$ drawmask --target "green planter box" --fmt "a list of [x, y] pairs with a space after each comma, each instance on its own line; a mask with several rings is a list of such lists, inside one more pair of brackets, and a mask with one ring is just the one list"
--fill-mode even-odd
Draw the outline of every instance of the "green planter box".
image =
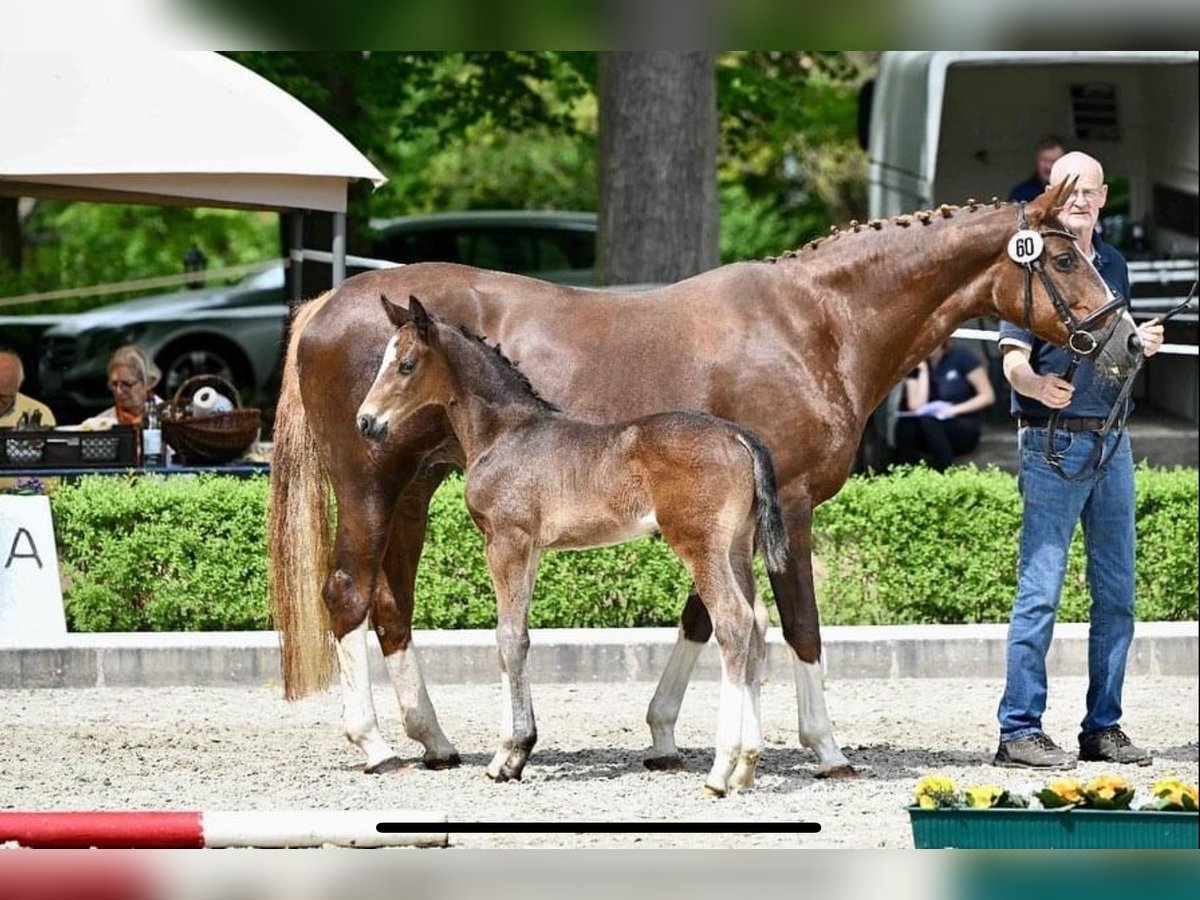
[[927, 810], [909, 806], [915, 848], [1013, 849], [1197, 849], [1200, 844], [1200, 815], [1186, 812], [1142, 812], [1138, 811], [993, 809], [979, 810]]

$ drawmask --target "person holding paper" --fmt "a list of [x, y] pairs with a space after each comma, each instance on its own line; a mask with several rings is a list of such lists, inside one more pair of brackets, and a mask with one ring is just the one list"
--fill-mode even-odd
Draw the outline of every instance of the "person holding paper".
[[969, 351], [947, 342], [934, 350], [906, 379], [901, 404], [902, 409], [896, 430], [896, 461], [900, 463], [925, 463], [939, 472], [948, 468], [956, 455], [969, 452], [978, 445], [982, 431], [981, 412], [995, 403], [995, 394], [982, 362]]

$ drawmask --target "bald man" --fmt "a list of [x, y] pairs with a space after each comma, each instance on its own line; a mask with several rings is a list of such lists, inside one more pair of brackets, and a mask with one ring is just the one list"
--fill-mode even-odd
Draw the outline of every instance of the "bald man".
[[[1115, 429], [1104, 438], [1104, 467], [1087, 467], [1105, 421], [1118, 399], [1122, 385], [1095, 374], [1090, 358], [1082, 360], [1071, 383], [1058, 376], [1067, 370], [1069, 354], [1018, 326], [1002, 323], [1000, 333], [1004, 373], [1012, 387], [1011, 413], [1017, 418], [1020, 454], [1019, 484], [1023, 505], [1017, 590], [1007, 640], [1006, 685], [998, 710], [1000, 744], [993, 761], [996, 766], [1039, 769], [1072, 769], [1077, 756], [1061, 748], [1041, 729], [1048, 688], [1046, 662], [1066, 570], [1068, 551], [1076, 524], [1083, 523], [1091, 598], [1086, 711], [1078, 738], [1080, 760], [1149, 765], [1152, 754], [1134, 744], [1120, 726], [1125, 665], [1134, 630], [1134, 478], [1129, 433]], [[1071, 151], [1053, 163], [1048, 190], [1075, 176], [1075, 190], [1058, 216], [1111, 289], [1128, 303], [1129, 277], [1125, 259], [1094, 232], [1108, 195], [1102, 165], [1087, 154]], [[1051, 467], [1045, 456], [1049, 416], [1060, 413], [1054, 444], [1062, 453], [1062, 469], [1079, 480], [1067, 479]], [[1155, 354], [1163, 342], [1162, 325], [1142, 325], [1138, 330], [1146, 357]]]
[[19, 392], [24, 380], [24, 370], [20, 356], [8, 349], [0, 348], [0, 427], [14, 427], [24, 412], [40, 411], [42, 424], [47, 425], [55, 425], [54, 415], [46, 405]]
[[[24, 381], [24, 371], [21, 359], [16, 352], [0, 347], [0, 428], [10, 428], [16, 426], [23, 413], [37, 411], [41, 413], [41, 424], [51, 426], [55, 424], [53, 413], [46, 405], [21, 393], [20, 389]], [[15, 485], [14, 479], [0, 478], [0, 490], [5, 490]]]

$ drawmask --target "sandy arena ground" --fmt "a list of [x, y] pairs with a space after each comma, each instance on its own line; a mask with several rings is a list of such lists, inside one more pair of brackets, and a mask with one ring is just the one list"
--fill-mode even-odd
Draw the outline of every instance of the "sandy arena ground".
[[[335, 690], [289, 705], [276, 689], [191, 688], [0, 691], [0, 809], [419, 809], [445, 811], [452, 822], [630, 822], [629, 832], [560, 834], [450, 833], [452, 847], [720, 847], [905, 848], [913, 845], [905, 807], [920, 776], [945, 772], [960, 784], [995, 783], [1012, 789], [1039, 786], [1041, 774], [993, 768], [994, 712], [1002, 684], [997, 680], [915, 679], [831, 681], [826, 692], [838, 738], [862, 778], [832, 781], [813, 778], [813, 755], [797, 745], [793, 686], [771, 682], [763, 687], [765, 748], [756, 790], [719, 801], [702, 797], [700, 786], [710, 761], [717, 700], [716, 683], [694, 683], [684, 703], [677, 737], [689, 770], [681, 773], [650, 773], [641, 766], [649, 735], [642, 720], [654, 686], [650, 683], [533, 686], [540, 739], [522, 783], [493, 784], [482, 773], [497, 740], [499, 686], [432, 686], [431, 694], [444, 728], [463, 754], [464, 766], [440, 773], [419, 767], [387, 776], [362, 775], [360, 754], [340, 733], [340, 694]], [[1167, 774], [1198, 781], [1198, 679], [1147, 677], [1127, 681], [1125, 729], [1156, 756], [1150, 768], [1125, 767], [1119, 772], [1143, 790]], [[728, 823], [805, 821], [821, 823], [820, 834], [638, 834], [637, 820]], [[1073, 746], [1086, 686], [1083, 678], [1053, 679], [1046, 728], [1062, 745]], [[419, 747], [403, 737], [391, 691], [379, 686], [375, 695], [384, 731], [406, 757], [419, 758]], [[1083, 780], [1116, 767], [1086, 762], [1072, 773]]]

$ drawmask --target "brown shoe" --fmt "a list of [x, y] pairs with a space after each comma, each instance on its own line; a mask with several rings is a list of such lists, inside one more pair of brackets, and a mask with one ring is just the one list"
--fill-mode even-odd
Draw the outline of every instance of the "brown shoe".
[[1149, 766], [1152, 761], [1152, 755], [1147, 751], [1135, 745], [1118, 725], [1095, 732], [1083, 733], [1079, 734], [1080, 759], [1086, 761], [1097, 761], [1121, 764], [1134, 764], [1140, 766]]
[[1001, 742], [993, 760], [993, 765], [1003, 767], [1041, 769], [1070, 769], [1075, 767], [1076, 763], [1075, 755], [1058, 747], [1050, 737], [1041, 731], [1022, 738]]

